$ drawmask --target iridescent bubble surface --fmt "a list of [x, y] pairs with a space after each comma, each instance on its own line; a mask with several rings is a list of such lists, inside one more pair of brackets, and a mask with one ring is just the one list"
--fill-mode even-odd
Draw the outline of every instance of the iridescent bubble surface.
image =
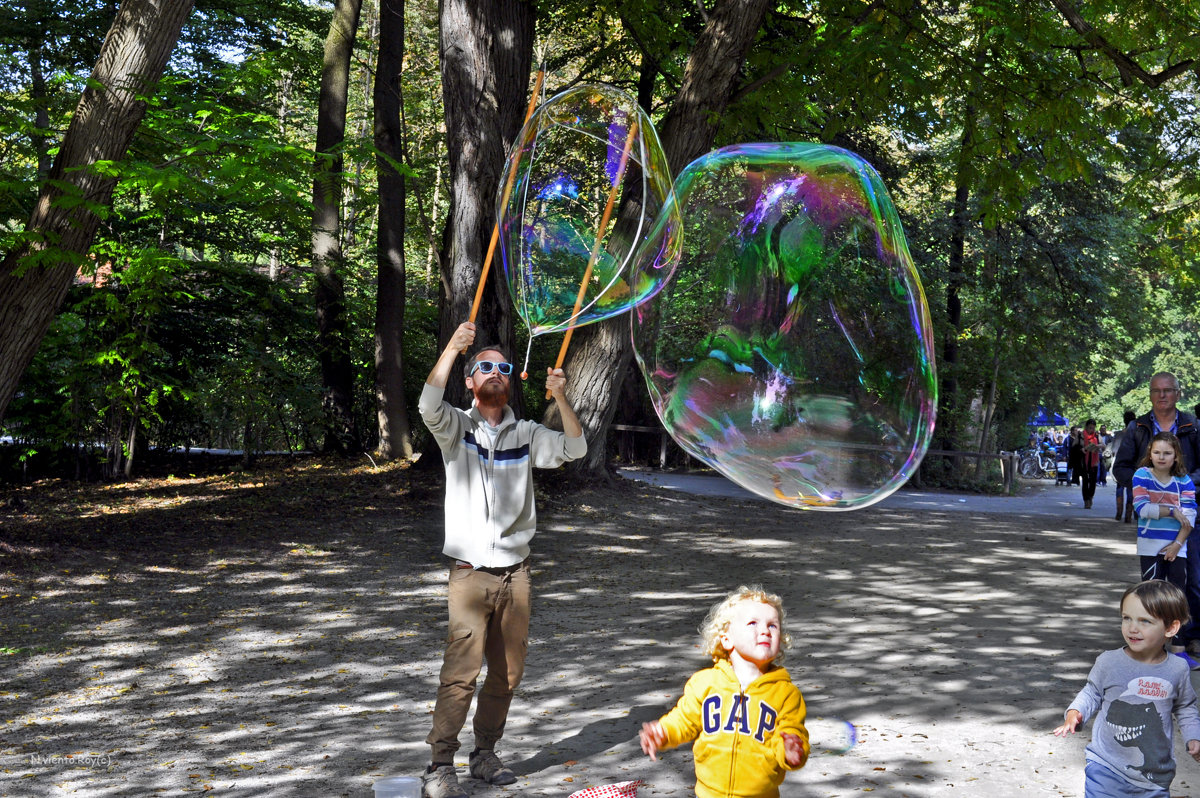
[[[498, 193], [501, 255], [508, 289], [517, 312], [534, 335], [565, 330], [623, 313], [658, 291], [678, 256], [679, 217], [677, 208], [664, 209], [673, 181], [652, 121], [629, 95], [611, 86], [588, 84], [560, 93], [539, 107], [526, 124], [509, 156], [502, 181], [515, 176], [506, 202], [503, 182]], [[611, 199], [611, 214], [604, 218]]]
[[895, 209], [875, 169], [853, 153], [832, 146], [792, 143], [739, 145], [714, 151], [689, 164], [677, 178], [674, 197], [684, 224], [682, 256], [665, 288], [631, 314], [635, 352], [657, 413], [679, 446], [747, 489], [785, 505], [814, 509], [845, 510], [867, 506], [889, 495], [910, 477], [929, 446], [938, 398], [928, 306]]
[[809, 733], [811, 747], [814, 754], [820, 752], [837, 755], [842, 755], [847, 753], [857, 745], [858, 735], [856, 727], [850, 722], [840, 718], [810, 717], [806, 721], [806, 728]]

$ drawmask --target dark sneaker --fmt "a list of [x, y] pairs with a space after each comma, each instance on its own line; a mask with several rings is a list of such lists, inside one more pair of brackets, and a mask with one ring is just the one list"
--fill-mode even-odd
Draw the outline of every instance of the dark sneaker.
[[503, 764], [493, 750], [481, 750], [477, 753], [470, 756], [469, 769], [472, 777], [495, 785], [506, 785], [514, 783], [517, 779], [515, 773]]
[[423, 773], [421, 777], [423, 798], [467, 798], [467, 794], [459, 784], [456, 771], [453, 765], [442, 765], [429, 772]]

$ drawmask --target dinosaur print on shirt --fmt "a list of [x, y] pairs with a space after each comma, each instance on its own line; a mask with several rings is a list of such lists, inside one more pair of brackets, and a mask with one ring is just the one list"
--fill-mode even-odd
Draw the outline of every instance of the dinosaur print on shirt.
[[1164, 734], [1162, 717], [1153, 703], [1131, 703], [1118, 699], [1111, 703], [1105, 717], [1118, 744], [1139, 749], [1143, 756], [1143, 764], [1139, 766], [1129, 765], [1128, 769], [1140, 771], [1143, 777], [1165, 788], [1169, 786], [1174, 767], [1171, 755], [1171, 740]]

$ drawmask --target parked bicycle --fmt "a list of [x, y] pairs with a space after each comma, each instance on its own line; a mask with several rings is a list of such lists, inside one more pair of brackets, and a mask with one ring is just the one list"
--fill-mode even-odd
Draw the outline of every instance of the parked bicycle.
[[1019, 451], [1020, 458], [1018, 468], [1018, 473], [1029, 478], [1055, 478], [1056, 472], [1056, 454], [1053, 448], [1046, 443], [1036, 448], [1029, 448]]

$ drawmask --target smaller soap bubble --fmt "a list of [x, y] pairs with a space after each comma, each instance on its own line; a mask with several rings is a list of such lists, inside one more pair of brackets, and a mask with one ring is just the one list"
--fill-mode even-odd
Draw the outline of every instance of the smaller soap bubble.
[[744, 144], [717, 150], [689, 164], [678, 177], [671, 201], [678, 204], [683, 227], [683, 252], [665, 288], [631, 314], [634, 349], [654, 406], [666, 429], [683, 449], [747, 489], [787, 506], [827, 510], [848, 510], [867, 506], [891, 494], [909, 478], [926, 452], [932, 434], [937, 395], [932, 336], [927, 303], [896, 212], [876, 171], [861, 158], [841, 148], [814, 144]]
[[[611, 86], [586, 83], [557, 95], [538, 108], [525, 125], [509, 155], [503, 179], [514, 176], [506, 204], [503, 183], [498, 194], [501, 255], [507, 287], [515, 308], [533, 335], [562, 331], [624, 313], [660, 289], [679, 253], [679, 215], [674, 206], [662, 216], [673, 183], [666, 158], [651, 120], [629, 95]], [[607, 222], [604, 214], [611, 197], [612, 207]]]
[[806, 728], [809, 733], [810, 745], [814, 753], [821, 752], [837, 755], [844, 755], [856, 746], [858, 738], [856, 727], [851, 723], [843, 719], [826, 717], [809, 718], [806, 722]]

